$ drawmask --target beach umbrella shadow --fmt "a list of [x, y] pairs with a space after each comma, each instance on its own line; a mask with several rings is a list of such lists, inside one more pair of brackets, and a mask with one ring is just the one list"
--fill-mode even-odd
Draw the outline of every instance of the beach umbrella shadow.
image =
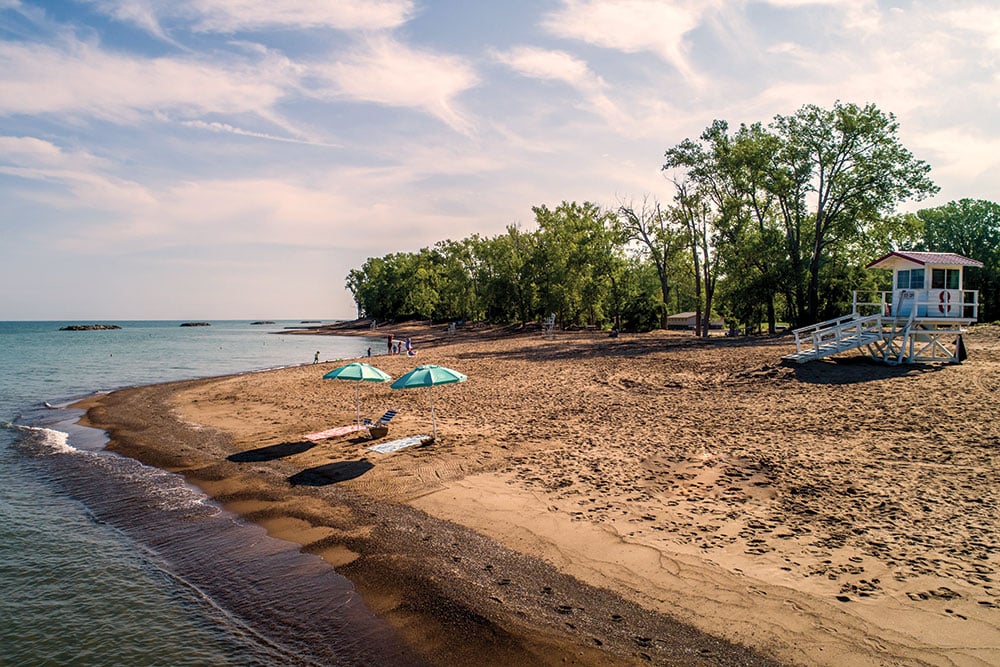
[[458, 383], [466, 381], [468, 377], [459, 372], [445, 367], [434, 365], [423, 365], [412, 370], [399, 378], [390, 385], [391, 389], [396, 390], [427, 387], [428, 391], [432, 418], [433, 436], [436, 441], [436, 421], [433, 402], [433, 387], [439, 385]]
[[366, 459], [362, 459], [354, 461], [343, 461], [331, 463], [304, 470], [289, 477], [288, 481], [294, 486], [324, 486], [354, 479], [366, 473], [375, 466]]
[[235, 453], [227, 457], [227, 460], [238, 463], [255, 462], [264, 462], [286, 457], [301, 453], [307, 451], [316, 445], [315, 443], [307, 442], [285, 442], [279, 444], [271, 445], [251, 450]]

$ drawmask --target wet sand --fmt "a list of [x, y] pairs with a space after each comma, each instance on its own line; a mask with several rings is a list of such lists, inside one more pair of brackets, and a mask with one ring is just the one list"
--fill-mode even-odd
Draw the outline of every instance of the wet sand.
[[[689, 335], [660, 332], [611, 338], [596, 332], [557, 332], [552, 340], [530, 331], [397, 327], [377, 331], [414, 339], [418, 357], [376, 356], [371, 362], [396, 377], [422, 362], [462, 370], [470, 381], [434, 389], [438, 441], [384, 455], [367, 450], [371, 440], [344, 438], [312, 445], [303, 435], [354, 421], [355, 386], [319, 378], [338, 363], [127, 390], [100, 399], [88, 414], [90, 421], [110, 431], [117, 451], [183, 474], [232, 510], [321, 556], [354, 582], [370, 607], [395, 626], [420, 659], [439, 665], [476, 661], [492, 664], [765, 664], [1000, 664], [1000, 592], [994, 579], [1000, 562], [1000, 460], [1000, 329], [980, 326], [967, 339], [970, 360], [959, 366], [886, 367], [849, 355], [793, 368], [778, 363], [793, 348], [788, 338], [695, 340]], [[427, 391], [364, 385], [361, 412], [372, 419], [391, 407], [400, 410], [384, 440], [432, 431]], [[370, 335], [368, 328], [340, 327], [329, 333]]]

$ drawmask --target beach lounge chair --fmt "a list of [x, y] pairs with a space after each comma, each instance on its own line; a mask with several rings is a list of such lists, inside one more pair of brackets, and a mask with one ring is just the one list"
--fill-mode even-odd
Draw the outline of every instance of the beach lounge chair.
[[388, 423], [397, 415], [397, 410], [387, 410], [376, 422], [365, 418], [364, 424], [369, 430], [370, 436], [378, 438], [383, 437], [388, 433]]
[[369, 427], [376, 426], [381, 426], [386, 427], [389, 423], [396, 415], [398, 411], [390, 409], [388, 410], [375, 422], [369, 419], [364, 419], [364, 424]]

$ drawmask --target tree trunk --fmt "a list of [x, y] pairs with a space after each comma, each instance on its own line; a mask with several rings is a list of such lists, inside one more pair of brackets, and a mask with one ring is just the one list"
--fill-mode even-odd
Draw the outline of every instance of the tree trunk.
[[670, 291], [669, 278], [664, 270], [658, 267], [659, 275], [661, 287], [661, 291], [664, 308], [661, 316], [660, 329], [667, 329], [667, 320], [668, 316], [667, 309]]
[[819, 310], [819, 273], [820, 265], [819, 248], [817, 247], [810, 261], [809, 270], [807, 316], [808, 323], [811, 324], [819, 321], [818, 308]]
[[694, 272], [696, 303], [695, 335], [699, 338], [702, 334], [702, 279], [699, 266], [698, 249], [694, 234], [692, 234], [692, 251]]

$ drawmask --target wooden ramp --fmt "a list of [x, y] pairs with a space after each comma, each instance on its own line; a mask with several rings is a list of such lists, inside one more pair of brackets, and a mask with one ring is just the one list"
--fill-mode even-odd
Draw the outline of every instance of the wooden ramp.
[[803, 363], [831, 356], [835, 354], [883, 342], [882, 319], [879, 315], [862, 316], [852, 314], [794, 330], [797, 352], [782, 357], [786, 362]]

